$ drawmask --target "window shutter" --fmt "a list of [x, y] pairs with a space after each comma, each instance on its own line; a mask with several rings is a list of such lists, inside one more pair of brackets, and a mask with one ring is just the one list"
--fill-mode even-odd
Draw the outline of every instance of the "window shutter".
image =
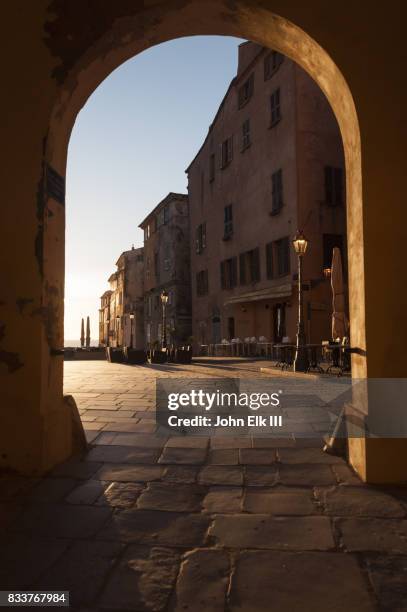
[[224, 166], [224, 143], [223, 143], [219, 145], [219, 167], [221, 170]]
[[231, 280], [230, 285], [231, 287], [235, 287], [237, 284], [237, 257], [233, 257], [231, 261]]
[[246, 284], [245, 264], [246, 256], [243, 252], [242, 254], [240, 254], [239, 258], [240, 284], [242, 285]]
[[200, 249], [199, 232], [199, 225], [196, 229], [196, 253], [198, 254], [200, 253]]
[[253, 251], [253, 267], [252, 280], [257, 283], [260, 279], [260, 265], [259, 248], [255, 248]]
[[206, 223], [203, 223], [202, 226], [202, 248], [205, 248], [206, 246]]
[[221, 285], [221, 289], [225, 289], [225, 263], [223, 260], [220, 264]]
[[273, 278], [273, 243], [271, 242], [266, 245], [266, 267], [267, 269], [266, 272], [268, 280]]

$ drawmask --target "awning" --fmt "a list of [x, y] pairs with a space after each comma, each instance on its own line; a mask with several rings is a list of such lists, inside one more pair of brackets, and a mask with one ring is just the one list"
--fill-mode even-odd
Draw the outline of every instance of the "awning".
[[265, 289], [255, 291], [234, 296], [225, 301], [224, 306], [235, 304], [282, 298], [291, 297], [292, 293], [292, 283], [288, 284], [272, 286]]

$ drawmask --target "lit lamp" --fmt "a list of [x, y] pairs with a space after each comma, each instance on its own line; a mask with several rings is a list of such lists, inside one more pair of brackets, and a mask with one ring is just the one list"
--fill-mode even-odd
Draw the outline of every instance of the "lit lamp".
[[134, 314], [132, 311], [129, 315], [130, 321], [130, 348], [133, 348], [133, 326]]
[[162, 309], [162, 340], [161, 342], [162, 346], [162, 350], [165, 350], [167, 348], [166, 325], [166, 307], [169, 299], [169, 295], [167, 291], [163, 290], [160, 297], [161, 297]]
[[323, 269], [323, 273], [326, 279], [329, 279], [331, 276], [331, 268], [329, 267], [327, 267]]
[[302, 231], [298, 231], [295, 236], [292, 242], [296, 253], [298, 257], [298, 318], [296, 344], [296, 352], [294, 362], [294, 371], [307, 372], [309, 365], [304, 326], [303, 315], [303, 303], [302, 280], [302, 265], [303, 257], [307, 249], [308, 243], [307, 239]]

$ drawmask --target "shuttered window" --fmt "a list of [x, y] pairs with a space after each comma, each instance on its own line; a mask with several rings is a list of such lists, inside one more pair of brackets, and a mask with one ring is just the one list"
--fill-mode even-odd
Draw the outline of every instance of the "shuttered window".
[[260, 260], [259, 247], [251, 250], [244, 253], [240, 254], [239, 259], [239, 280], [242, 285], [249, 283], [254, 283], [260, 281]]
[[196, 229], [196, 253], [199, 254], [206, 248], [206, 223], [201, 223]]
[[232, 136], [223, 141], [223, 142], [220, 146], [220, 166], [223, 170], [232, 160], [233, 156], [233, 138]]
[[235, 287], [237, 283], [237, 257], [233, 257], [226, 260], [222, 261], [220, 265], [221, 281], [221, 289], [230, 289]]
[[250, 127], [250, 119], [247, 119], [243, 122], [242, 127], [242, 150], [243, 150], [250, 146], [251, 142]]
[[267, 279], [272, 279], [273, 277], [273, 243], [271, 242], [267, 244], [266, 245], [266, 271]]
[[277, 262], [277, 272], [278, 276], [287, 276], [290, 272], [290, 253], [289, 238], [285, 237], [275, 242], [275, 249]]
[[233, 233], [233, 210], [232, 203], [224, 208], [224, 239], [227, 239], [231, 237]]
[[274, 215], [279, 213], [283, 206], [283, 179], [282, 168], [272, 174], [272, 208], [271, 213]]
[[238, 107], [241, 108], [249, 101], [253, 94], [254, 90], [254, 73], [252, 73], [242, 86], [238, 89]]
[[284, 58], [282, 54], [276, 51], [270, 51], [266, 56], [264, 60], [264, 80], [269, 79], [277, 70], [282, 63]]
[[271, 121], [271, 126], [275, 125], [281, 118], [280, 92], [279, 88], [273, 92], [270, 98]]

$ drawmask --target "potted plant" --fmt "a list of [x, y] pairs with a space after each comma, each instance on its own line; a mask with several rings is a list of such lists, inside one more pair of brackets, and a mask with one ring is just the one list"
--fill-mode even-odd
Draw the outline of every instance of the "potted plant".
[[147, 356], [145, 351], [140, 349], [135, 348], [126, 346], [124, 349], [124, 354], [125, 362], [129, 364], [144, 364], [147, 360]]
[[[190, 364], [192, 360], [192, 346], [191, 344], [187, 344], [185, 345], [177, 348], [176, 353], [176, 359], [177, 363]], [[192, 338], [187, 339], [192, 341]]]
[[107, 347], [106, 348], [106, 357], [109, 362], [114, 363], [123, 363], [124, 361], [124, 353], [122, 348], [120, 347], [113, 347], [109, 346]]
[[165, 349], [161, 348], [159, 343], [155, 342], [152, 349], [150, 351], [149, 358], [149, 362], [152, 363], [161, 364], [166, 362], [167, 360], [167, 349]]

